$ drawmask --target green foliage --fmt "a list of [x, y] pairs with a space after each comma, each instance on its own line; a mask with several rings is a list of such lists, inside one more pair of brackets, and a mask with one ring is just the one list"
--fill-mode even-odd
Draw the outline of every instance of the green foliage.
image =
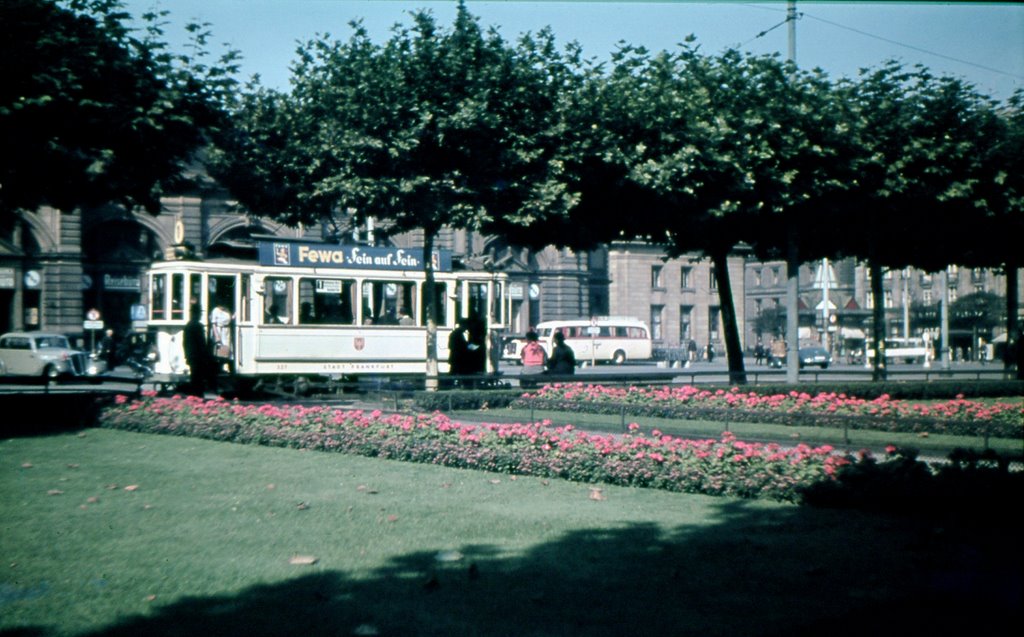
[[991, 451], [979, 453], [965, 450], [955, 450], [949, 457], [950, 462], [933, 468], [919, 460], [915, 450], [892, 448], [883, 462], [869, 456], [862, 457], [856, 462], [840, 468], [834, 481], [816, 483], [802, 488], [802, 503], [819, 507], [850, 508], [938, 519], [945, 518], [967, 526], [985, 526], [1002, 517], [1008, 502], [1013, 501], [1024, 487], [1024, 473], [1010, 470], [1008, 460]]
[[949, 324], [952, 329], [969, 329], [976, 328], [983, 331], [987, 331], [1004, 321], [1006, 317], [1006, 307], [1005, 298], [991, 292], [976, 292], [959, 298], [951, 303], [949, 309]]
[[448, 390], [446, 391], [423, 391], [415, 392], [413, 399], [417, 409], [428, 412], [441, 411], [477, 410], [487, 408], [503, 408], [509, 406], [524, 394], [523, 390]]
[[0, 55], [6, 61], [0, 86], [0, 135], [7, 150], [0, 166], [0, 213], [6, 215], [47, 205], [68, 211], [77, 207], [117, 202], [128, 206], [141, 205], [154, 214], [159, 211], [159, 199], [164, 189], [179, 184], [188, 163], [222, 123], [222, 107], [231, 99], [237, 53], [229, 52], [213, 63], [206, 63], [208, 32], [204, 24], [191, 26], [193, 56], [171, 54], [161, 40], [160, 14], [147, 14], [142, 35], [128, 27], [129, 16], [117, 0], [11, 0], [0, 3]]
[[[971, 86], [954, 77], [936, 77], [920, 66], [909, 70], [894, 61], [879, 68], [865, 71], [858, 80], [841, 82], [837, 94], [849, 110], [848, 119], [857, 153], [852, 164], [858, 177], [848, 190], [846, 199], [847, 209], [843, 220], [845, 241], [839, 248], [843, 253], [867, 258], [889, 267], [916, 266], [933, 272], [956, 261], [964, 265], [994, 265], [1005, 260], [1006, 254], [994, 254], [986, 240], [978, 241], [978, 222], [988, 213], [987, 186], [993, 179], [993, 151], [1000, 139], [1001, 123], [993, 101], [977, 93]], [[959, 237], [951, 246], [945, 241], [922, 241], [912, 250], [907, 250], [905, 238], [938, 227], [944, 235]]]
[[385, 44], [375, 44], [363, 26], [354, 22], [352, 36], [342, 43], [325, 36], [302, 45], [294, 69], [292, 90], [287, 96], [255, 88], [239, 105], [237, 130], [228, 138], [216, 172], [247, 206], [290, 224], [313, 223], [349, 214], [354, 222], [373, 216], [387, 233], [423, 230], [428, 241], [444, 226], [478, 229], [533, 223], [551, 211], [557, 213], [573, 203], [559, 180], [562, 169], [553, 152], [563, 131], [556, 106], [570, 73], [555, 71], [561, 62], [553, 52], [550, 33], [524, 40], [515, 48], [494, 32], [484, 32], [462, 4], [449, 30], [441, 29], [428, 11], [413, 13], [411, 28], [396, 27]]

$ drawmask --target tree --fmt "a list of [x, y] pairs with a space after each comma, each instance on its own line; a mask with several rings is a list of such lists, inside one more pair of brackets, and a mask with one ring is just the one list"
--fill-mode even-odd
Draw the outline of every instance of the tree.
[[[611, 183], [625, 183], [633, 201], [628, 217], [619, 213], [617, 223], [623, 234], [663, 245], [670, 257], [694, 251], [710, 259], [715, 267], [731, 382], [746, 381], [727, 258], [742, 241], [764, 254], [777, 249], [788, 225], [803, 222], [808, 204], [834, 176], [822, 171], [833, 151], [824, 143], [834, 109], [823, 108], [819, 103], [828, 96], [828, 84], [820, 74], [800, 74], [773, 56], [748, 56], [732, 50], [714, 58], [701, 55], [688, 43], [675, 52], [650, 56], [645, 49], [625, 47], [613, 59], [614, 66], [603, 85], [600, 133], [603, 137], [603, 168]], [[584, 188], [581, 206], [587, 208], [590, 192]]]
[[185, 165], [208, 140], [208, 130], [221, 124], [221, 104], [231, 96], [237, 53], [229, 52], [211, 66], [205, 62], [208, 33], [203, 25], [191, 25], [194, 55], [171, 55], [161, 41], [160, 14], [145, 15], [146, 30], [140, 37], [127, 25], [130, 18], [117, 0], [7, 0], [0, 4], [0, 55], [5, 61], [0, 86], [0, 136], [7, 151], [0, 161], [0, 215], [10, 220], [15, 212], [50, 205], [65, 211], [111, 202], [142, 206], [156, 214], [161, 193], [181, 179]]
[[[921, 66], [909, 71], [893, 61], [877, 69], [865, 71], [859, 81], [844, 83], [841, 92], [850, 111], [851, 137], [858, 150], [852, 165], [857, 176], [847, 194], [840, 251], [868, 260], [874, 303], [874, 334], [884, 334], [884, 305], [882, 295], [882, 269], [911, 266], [934, 272], [956, 261], [975, 261], [980, 253], [973, 238], [986, 213], [987, 184], [991, 182], [990, 150], [998, 138], [999, 128], [992, 101], [980, 95], [960, 79], [934, 76]], [[885, 379], [885, 360], [878, 350], [882, 345], [882, 338], [875, 338], [875, 379]], [[954, 240], [926, 240], [937, 230]], [[907, 237], [925, 237], [924, 241], [908, 241]]]
[[[979, 239], [978, 256], [988, 256], [990, 260], [983, 265], [1002, 267], [1007, 275], [1006, 315], [1007, 351], [1014, 352], [1021, 334], [1018, 318], [1019, 308], [1017, 292], [1020, 283], [1019, 274], [1024, 263], [1019, 244], [1019, 237], [1024, 236], [1024, 90], [1017, 90], [998, 112], [1001, 130], [995, 145], [991, 147], [991, 178], [985, 183], [986, 197], [985, 216], [975, 237]], [[1007, 371], [1013, 365], [1013, 356], [1006, 356], [1003, 361]], [[1017, 369], [1018, 378], [1024, 377], [1024, 370]]]
[[[574, 202], [562, 181], [557, 152], [563, 130], [557, 106], [568, 74], [558, 70], [549, 34], [522, 39], [518, 47], [509, 46], [495, 31], [485, 33], [461, 2], [451, 30], [440, 29], [429, 12], [414, 13], [412, 28], [395, 27], [388, 42], [377, 46], [358, 22], [349, 40], [340, 43], [323, 36], [302, 46], [293, 69], [292, 92], [286, 96], [265, 92], [250, 96], [242, 102], [241, 131], [231, 135], [218, 175], [228, 174], [228, 184], [250, 186], [250, 193], [235, 192], [244, 203], [253, 202], [287, 223], [314, 223], [348, 214], [356, 223], [373, 216], [387, 233], [422, 232], [426, 283], [428, 379], [436, 379], [436, 319], [432, 254], [436, 236], [445, 226], [486, 231], [528, 225], [563, 211]], [[239, 177], [241, 171], [264, 162], [267, 168], [252, 178]], [[275, 177], [290, 178], [282, 189]]]
[[951, 304], [949, 311], [951, 328], [975, 331], [982, 333], [989, 334], [993, 328], [1004, 321], [1005, 300], [998, 295], [991, 292], [976, 292], [959, 298]]

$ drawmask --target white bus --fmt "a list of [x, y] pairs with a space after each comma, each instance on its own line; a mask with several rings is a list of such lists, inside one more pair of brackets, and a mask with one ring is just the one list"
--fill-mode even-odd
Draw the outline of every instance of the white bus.
[[[652, 342], [649, 327], [642, 321], [632, 317], [598, 317], [593, 319], [574, 319], [545, 321], [538, 324], [536, 328], [541, 344], [549, 354], [553, 349], [552, 339], [555, 333], [560, 331], [565, 337], [566, 344], [573, 349], [577, 364], [604, 362], [623, 364], [628, 360], [633, 361], [650, 360], [652, 355]], [[517, 362], [525, 339], [517, 338], [507, 342], [503, 358]]]
[[[885, 357], [888, 362], [903, 362], [909, 364], [917, 363], [923, 364], [931, 357], [929, 342], [923, 337], [894, 337], [886, 337], [884, 342], [885, 348]], [[866, 343], [866, 354], [868, 361], [873, 360], [874, 354], [873, 342], [869, 338]]]

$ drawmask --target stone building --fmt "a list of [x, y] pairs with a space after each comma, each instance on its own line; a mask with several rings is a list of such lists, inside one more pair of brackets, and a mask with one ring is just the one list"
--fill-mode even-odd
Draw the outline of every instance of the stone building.
[[[720, 355], [725, 353], [721, 309], [714, 268], [709, 260], [695, 260], [691, 255], [667, 260], [662, 248], [634, 242], [610, 244], [607, 248], [608, 294], [609, 314], [619, 316], [634, 316], [649, 323], [656, 348], [669, 349], [684, 347], [692, 340], [702, 349], [712, 342]], [[744, 258], [737, 256], [728, 259], [733, 301], [742, 338], [745, 329], [744, 302]]]
[[[823, 343], [834, 353], [842, 354], [847, 349], [863, 346], [864, 339], [871, 334], [873, 300], [871, 294], [870, 272], [864, 263], [851, 259], [832, 262], [815, 262], [801, 266], [799, 277], [799, 318], [801, 343]], [[925, 333], [939, 339], [939, 315], [943, 289], [947, 289], [949, 305], [970, 294], [985, 291], [1004, 298], [1007, 293], [1007, 277], [994, 269], [962, 268], [952, 264], [945, 272], [929, 273], [912, 268], [885, 271], [883, 277], [886, 334], [890, 336], [919, 336]], [[784, 261], [750, 262], [745, 265], [746, 296], [745, 303], [746, 325], [745, 341], [749, 350], [760, 339], [766, 341], [771, 338], [773, 327], [784, 335], [784, 325], [775, 321], [775, 309], [783, 310], [778, 316], [783, 319], [786, 300], [787, 267]], [[993, 340], [1003, 338], [1004, 329], [1001, 325], [986, 333], [969, 333], [961, 329], [950, 329], [951, 348], [978, 349], [978, 339]], [[1024, 285], [1016, 290], [1019, 308], [1024, 295]], [[828, 300], [827, 312], [823, 306], [826, 296]]]

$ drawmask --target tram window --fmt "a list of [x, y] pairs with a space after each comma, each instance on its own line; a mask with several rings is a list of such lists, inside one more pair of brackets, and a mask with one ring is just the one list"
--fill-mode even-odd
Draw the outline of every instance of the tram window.
[[363, 322], [367, 324], [371, 319], [374, 324], [385, 325], [395, 325], [400, 324], [399, 317], [401, 310], [405, 310], [407, 316], [412, 317], [412, 311], [415, 286], [412, 282], [390, 281], [374, 281], [363, 281], [361, 298]]
[[251, 306], [250, 302], [251, 282], [251, 274], [243, 274], [241, 277], [241, 285], [240, 304], [241, 302], [240, 321], [247, 322], [251, 321]]
[[487, 321], [489, 316], [488, 287], [488, 283], [471, 283], [468, 284], [469, 300], [468, 314], [460, 315]]
[[184, 312], [184, 274], [180, 273], [175, 273], [171, 275], [171, 314], [170, 318], [173, 320], [183, 320], [186, 318]]
[[494, 282], [493, 287], [494, 293], [491, 299], [491, 318], [499, 324], [505, 324], [506, 322], [504, 314], [504, 309], [505, 307], [503, 302], [504, 298], [503, 288], [501, 282]]
[[165, 293], [166, 289], [166, 274], [154, 274], [151, 280], [150, 304], [153, 320], [161, 320], [166, 318], [166, 297]]
[[[448, 326], [447, 314], [448, 282], [435, 281], [434, 288], [434, 304], [437, 312], [436, 317], [438, 326]], [[426, 325], [428, 320], [428, 304], [427, 289], [425, 285], [422, 288], [422, 302], [420, 306], [421, 310], [420, 316], [422, 325]]]
[[299, 294], [300, 308], [299, 323], [313, 323], [339, 325], [353, 325], [356, 314], [353, 299], [353, 290], [356, 283], [352, 280], [309, 278], [304, 278], [299, 280]]
[[292, 288], [292, 281], [288, 278], [267, 278], [264, 282], [264, 324], [283, 323], [290, 323]]
[[201, 305], [205, 300], [202, 287], [202, 274], [194, 273], [190, 275], [190, 307], [194, 307], [201, 308], [201, 311], [205, 312], [208, 306]]

